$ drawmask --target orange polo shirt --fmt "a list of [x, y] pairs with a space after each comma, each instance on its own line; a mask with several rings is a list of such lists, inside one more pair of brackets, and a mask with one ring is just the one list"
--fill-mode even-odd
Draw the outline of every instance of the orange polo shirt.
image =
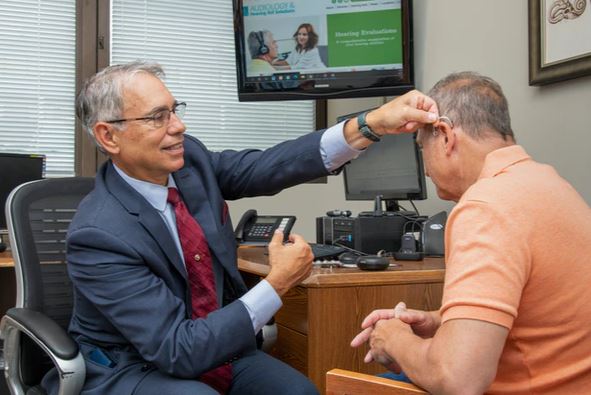
[[446, 265], [445, 283], [441, 313], [443, 322], [455, 319], [475, 319], [497, 324], [510, 329], [500, 360], [496, 377], [487, 394], [591, 394], [591, 209], [569, 183], [559, 176], [551, 166], [534, 162], [520, 146], [514, 145], [491, 152], [487, 157], [478, 181], [467, 190], [449, 216], [445, 235]]

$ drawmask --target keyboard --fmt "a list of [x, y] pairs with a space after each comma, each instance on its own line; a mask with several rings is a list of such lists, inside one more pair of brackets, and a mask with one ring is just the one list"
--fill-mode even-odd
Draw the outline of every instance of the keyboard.
[[346, 251], [346, 249], [342, 247], [333, 245], [322, 244], [310, 243], [310, 244], [315, 260], [323, 259], [324, 260], [337, 259], [339, 255]]

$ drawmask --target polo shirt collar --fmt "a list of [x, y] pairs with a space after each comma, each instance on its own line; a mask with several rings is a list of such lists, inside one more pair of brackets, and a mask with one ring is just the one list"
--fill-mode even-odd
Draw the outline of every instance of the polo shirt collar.
[[519, 162], [532, 159], [520, 145], [510, 145], [512, 146], [505, 147], [492, 151], [486, 156], [483, 168], [478, 179], [494, 177], [499, 174], [509, 167]]

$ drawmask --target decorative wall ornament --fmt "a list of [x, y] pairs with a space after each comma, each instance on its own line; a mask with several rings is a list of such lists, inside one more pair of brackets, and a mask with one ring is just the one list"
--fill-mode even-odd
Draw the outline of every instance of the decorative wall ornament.
[[575, 19], [582, 15], [585, 10], [586, 6], [586, 0], [574, 0], [574, 3], [569, 0], [555, 0], [552, 5], [548, 14], [548, 23], [555, 24], [561, 21], [571, 19]]

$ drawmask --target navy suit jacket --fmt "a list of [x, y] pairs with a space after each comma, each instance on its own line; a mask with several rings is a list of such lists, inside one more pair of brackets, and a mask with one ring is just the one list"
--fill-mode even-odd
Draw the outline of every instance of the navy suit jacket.
[[[178, 378], [198, 378], [202, 373], [233, 359], [256, 350], [256, 339], [249, 314], [243, 304], [236, 299], [248, 291], [237, 269], [236, 244], [225, 201], [249, 196], [272, 195], [283, 189], [327, 174], [319, 152], [320, 132], [315, 132], [262, 151], [255, 150], [211, 152], [198, 140], [185, 134], [185, 166], [172, 175], [189, 210], [203, 228], [212, 256], [216, 279], [224, 279], [215, 283], [221, 308], [202, 319], [191, 320], [190, 294], [185, 267], [165, 222], [154, 208], [118, 175], [110, 161], [103, 165], [96, 177], [95, 188], [81, 203], [68, 232], [67, 241], [68, 268], [74, 287], [74, 310], [69, 331], [81, 347], [87, 366], [87, 376], [83, 394], [130, 394], [145, 374], [154, 368]], [[55, 371], [45, 377], [44, 386], [54, 393], [57, 386]]]

